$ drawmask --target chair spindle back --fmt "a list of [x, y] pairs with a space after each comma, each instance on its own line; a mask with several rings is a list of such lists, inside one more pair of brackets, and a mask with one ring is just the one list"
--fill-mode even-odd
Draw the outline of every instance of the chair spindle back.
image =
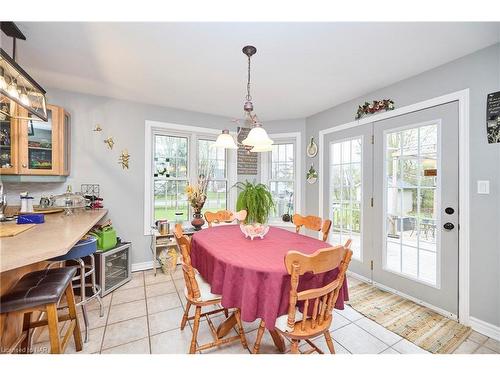
[[302, 226], [306, 227], [308, 229], [316, 231], [321, 231], [323, 235], [323, 241], [326, 241], [328, 237], [331, 228], [332, 222], [331, 220], [327, 219], [323, 221], [320, 217], [310, 215], [308, 216], [303, 216], [299, 214], [293, 214], [293, 222], [296, 228], [296, 233], [299, 233]]
[[184, 235], [181, 224], [177, 223], [174, 230], [174, 235], [182, 256], [182, 266], [185, 283], [188, 293], [188, 297], [194, 300], [198, 300], [201, 296], [198, 284], [195, 277], [195, 271], [193, 267], [192, 267], [190, 254], [191, 250], [191, 242], [190, 238]]

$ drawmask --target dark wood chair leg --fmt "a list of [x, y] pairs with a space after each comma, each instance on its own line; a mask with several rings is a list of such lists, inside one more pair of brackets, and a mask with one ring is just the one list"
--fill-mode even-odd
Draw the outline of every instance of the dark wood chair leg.
[[180, 329], [182, 330], [184, 329], [186, 324], [188, 320], [189, 315], [189, 311], [191, 307], [191, 302], [187, 301], [187, 302], [184, 313], [182, 319]]
[[49, 337], [51, 346], [51, 354], [61, 354], [61, 346], [58, 325], [58, 321], [57, 304], [48, 304], [47, 307], [47, 317], [49, 333]]
[[75, 346], [77, 352], [82, 350], [83, 346], [80, 328], [77, 315], [77, 311], [76, 307], [75, 302], [74, 292], [71, 284], [69, 284], [65, 292], [69, 311], [69, 314], [72, 321], [75, 321], [75, 326], [73, 330], [73, 335]]
[[229, 317], [229, 313], [228, 309], [224, 309], [224, 314], [227, 319]]
[[253, 354], [258, 354], [260, 349], [260, 345], [265, 329], [265, 323], [262, 319], [257, 333], [255, 344], [254, 342]]
[[196, 353], [197, 337], [198, 332], [200, 323], [201, 307], [202, 306], [196, 306], [195, 316], [194, 319], [193, 332], [192, 337], [189, 354], [194, 354]]

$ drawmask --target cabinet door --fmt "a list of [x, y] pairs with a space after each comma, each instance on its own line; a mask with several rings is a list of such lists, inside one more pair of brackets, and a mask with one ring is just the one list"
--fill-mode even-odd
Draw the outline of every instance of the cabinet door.
[[71, 118], [68, 112], [62, 110], [61, 113], [62, 117], [62, 121], [60, 135], [60, 140], [61, 144], [60, 151], [61, 152], [60, 169], [62, 175], [67, 176], [70, 174], [71, 150], [70, 143], [71, 145]]
[[61, 109], [51, 105], [47, 106], [48, 121], [44, 122], [33, 120], [21, 120], [20, 149], [21, 161], [20, 174], [27, 175], [57, 175], [61, 174], [61, 151], [60, 153], [61, 142], [60, 137]]
[[18, 121], [13, 119], [9, 119], [0, 114], [0, 175], [17, 174], [19, 166], [18, 163]]

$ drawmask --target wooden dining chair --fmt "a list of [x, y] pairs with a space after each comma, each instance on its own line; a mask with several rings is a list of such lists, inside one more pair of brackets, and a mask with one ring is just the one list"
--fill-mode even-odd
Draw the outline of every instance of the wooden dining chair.
[[[300, 341], [304, 340], [313, 348], [305, 353], [309, 354], [315, 351], [319, 353], [324, 354], [311, 340], [323, 334], [331, 354], [335, 353], [333, 341], [329, 330], [333, 319], [333, 310], [343, 284], [345, 275], [353, 252], [348, 248], [340, 245], [333, 247], [321, 249], [310, 255], [303, 254], [297, 251], [289, 251], [285, 257], [285, 266], [291, 277], [291, 285], [288, 314], [278, 317], [275, 326], [276, 330], [283, 336], [291, 340], [291, 353], [297, 354]], [[334, 280], [320, 288], [310, 289], [299, 292], [297, 290], [300, 277], [309, 271], [315, 274], [327, 272], [338, 268], [339, 272]], [[266, 325], [260, 325], [255, 345], [258, 349]], [[299, 311], [298, 302], [302, 307], [302, 312]]]
[[215, 212], [206, 211], [204, 215], [206, 221], [210, 228], [214, 223], [216, 224], [224, 222], [232, 222], [236, 220], [239, 221], [245, 221], [247, 214], [247, 210], [242, 210], [237, 212], [233, 212], [229, 210], [223, 210]]
[[[236, 320], [238, 335], [219, 339], [217, 331], [210, 317], [212, 315], [224, 312], [228, 318], [228, 312], [226, 308], [217, 308], [221, 301], [221, 296], [211, 293], [211, 287], [191, 264], [191, 259], [190, 255], [191, 247], [191, 242], [189, 238], [183, 234], [182, 228], [181, 224], [175, 224], [174, 235], [182, 255], [182, 267], [185, 284], [185, 297], [187, 302], [181, 323], [181, 330], [184, 329], [188, 320], [194, 320], [191, 342], [189, 352], [191, 354], [217, 346], [240, 340], [244, 348], [247, 348], [247, 343], [242, 324], [239, 309], [234, 309], [234, 316]], [[201, 317], [206, 317], [210, 330], [215, 341], [199, 346], [197, 343], [197, 338]], [[202, 307], [208, 307], [213, 305], [214, 309], [201, 314]], [[191, 306], [195, 306], [195, 312], [194, 316], [189, 316], [189, 311]]]
[[326, 241], [328, 238], [329, 232], [331, 228], [332, 222], [331, 220], [327, 219], [323, 221], [320, 217], [314, 216], [303, 216], [299, 214], [294, 214], [292, 220], [295, 225], [296, 229], [296, 233], [299, 233], [302, 226], [306, 227], [308, 229], [316, 231], [321, 231], [323, 235], [323, 241]]

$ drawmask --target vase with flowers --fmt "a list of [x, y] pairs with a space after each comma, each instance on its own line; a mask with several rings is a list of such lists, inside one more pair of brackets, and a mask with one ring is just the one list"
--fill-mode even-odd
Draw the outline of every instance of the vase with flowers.
[[193, 210], [193, 219], [191, 223], [195, 230], [197, 231], [201, 229], [205, 222], [205, 221], [201, 212], [205, 203], [207, 196], [207, 191], [209, 179], [205, 174], [200, 174], [195, 184], [188, 184], [185, 191], [187, 196], [188, 201], [191, 206]]

